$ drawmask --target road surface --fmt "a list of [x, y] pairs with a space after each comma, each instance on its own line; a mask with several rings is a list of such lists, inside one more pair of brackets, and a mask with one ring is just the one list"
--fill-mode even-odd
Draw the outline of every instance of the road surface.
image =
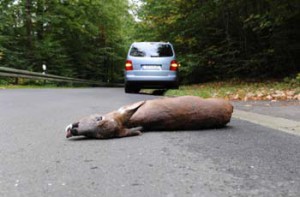
[[[161, 196], [171, 197], [194, 196], [205, 196], [300, 196], [300, 135], [294, 135], [239, 119], [234, 118], [226, 128], [197, 131], [147, 132], [140, 136], [107, 140], [94, 140], [81, 137], [66, 139], [64, 129], [68, 124], [83, 116], [95, 113], [106, 113], [126, 104], [141, 100], [157, 98], [156, 96], [141, 94], [124, 94], [123, 88], [89, 88], [85, 89], [34, 89], [0, 90], [0, 196], [7, 197], [22, 196], [98, 196], [120, 197]], [[234, 103], [236, 109], [254, 112], [261, 111], [249, 109], [254, 106], [243, 103]], [[287, 118], [289, 113], [280, 113], [272, 108], [268, 108], [273, 114]], [[299, 110], [293, 106], [292, 112], [299, 116]], [[291, 119], [297, 122], [297, 117]], [[260, 110], [264, 112], [268, 109]]]

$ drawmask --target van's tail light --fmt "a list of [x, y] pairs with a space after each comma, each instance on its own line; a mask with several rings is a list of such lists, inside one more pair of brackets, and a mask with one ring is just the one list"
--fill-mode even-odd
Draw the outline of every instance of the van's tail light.
[[176, 60], [172, 60], [170, 64], [170, 70], [173, 71], [177, 71], [178, 70], [178, 66], [179, 66]]
[[132, 60], [131, 62], [131, 60], [127, 60], [125, 64], [125, 70], [128, 71], [133, 70]]

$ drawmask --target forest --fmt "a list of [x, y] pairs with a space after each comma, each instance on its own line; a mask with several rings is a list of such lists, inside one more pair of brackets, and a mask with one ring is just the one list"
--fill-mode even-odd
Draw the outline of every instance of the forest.
[[124, 65], [127, 51], [131, 43], [135, 41], [164, 41], [171, 42], [175, 47], [177, 58], [180, 63], [180, 74], [183, 83], [199, 83], [205, 81], [218, 81], [232, 79], [249, 79], [253, 80], [272, 79], [279, 79], [296, 76], [300, 71], [299, 63], [300, 45], [299, 41], [300, 37], [300, 0], [294, 0], [255, 0], [251, 1], [241, 0], [168, 0], [160, 1], [154, 0], [14, 0], [0, 0], [0, 66], [42, 72], [42, 65], [47, 64], [47, 73], [71, 77], [103, 81], [122, 82]]

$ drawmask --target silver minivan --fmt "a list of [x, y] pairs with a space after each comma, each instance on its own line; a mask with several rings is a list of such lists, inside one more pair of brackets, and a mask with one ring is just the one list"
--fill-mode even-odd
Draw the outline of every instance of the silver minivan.
[[125, 67], [125, 93], [132, 93], [140, 91], [140, 89], [145, 88], [158, 88], [177, 89], [179, 84], [178, 83], [178, 65], [175, 54], [174, 49], [171, 43], [167, 42], [136, 42], [131, 45], [128, 53], [126, 62]]

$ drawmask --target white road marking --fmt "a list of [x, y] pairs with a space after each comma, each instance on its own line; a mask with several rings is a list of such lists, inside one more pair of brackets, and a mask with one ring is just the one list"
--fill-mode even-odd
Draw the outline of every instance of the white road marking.
[[284, 118], [276, 117], [249, 112], [238, 110], [234, 110], [233, 115], [233, 117], [239, 119], [243, 120], [257, 124], [274, 129], [282, 131], [288, 133], [296, 135], [300, 135], [300, 123], [299, 121], [289, 120]]

